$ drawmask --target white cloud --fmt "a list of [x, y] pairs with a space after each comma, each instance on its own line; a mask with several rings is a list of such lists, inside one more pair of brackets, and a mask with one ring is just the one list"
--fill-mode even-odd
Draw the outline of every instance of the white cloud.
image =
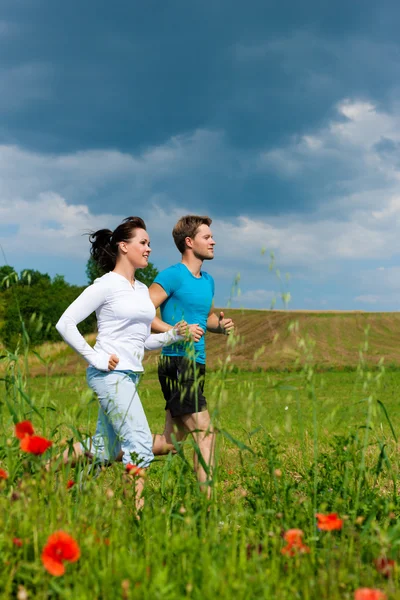
[[[108, 223], [118, 223], [119, 217], [115, 215], [93, 215], [86, 205], [72, 205], [67, 203], [64, 198], [52, 192], [44, 192], [33, 202], [23, 199], [16, 199], [12, 203], [0, 200], [0, 221], [3, 227], [17, 225], [18, 229], [17, 233], [11, 237], [0, 238], [1, 243], [9, 260], [18, 255], [46, 254], [66, 258], [83, 258], [88, 256], [88, 240], [84, 233], [103, 227]], [[49, 227], [49, 222], [54, 223], [54, 227]]]
[[[400, 195], [400, 188], [396, 186], [400, 180], [398, 151], [381, 152], [380, 144], [388, 145], [395, 149], [400, 142], [400, 112], [395, 109], [390, 113], [380, 111], [372, 103], [346, 99], [337, 105], [337, 117], [320, 130], [311, 132], [300, 137], [294, 136], [289, 144], [283, 147], [261, 151], [258, 161], [259, 168], [277, 171], [283, 176], [294, 179], [298, 177], [313, 177], [319, 182], [323, 173], [326, 187], [341, 189], [345, 198], [350, 193], [356, 194], [363, 193], [363, 197], [371, 204], [370, 193], [372, 189], [376, 195], [384, 191]], [[381, 206], [376, 197], [371, 200], [374, 207]]]
[[[264, 244], [268, 239], [274, 248], [280, 249], [284, 262], [310, 264], [343, 259], [387, 259], [400, 255], [400, 167], [398, 145], [400, 141], [400, 112], [395, 110], [391, 113], [380, 111], [370, 102], [346, 99], [337, 105], [338, 117], [322, 128], [299, 138], [295, 138], [286, 146], [262, 152], [257, 166], [280, 172], [283, 177], [294, 181], [299, 180], [299, 185], [304, 186], [306, 176], [321, 190], [322, 200], [308, 224], [299, 216], [293, 215], [287, 218], [287, 224], [281, 219], [269, 220], [268, 226], [264, 226]], [[256, 231], [260, 226], [253, 225]]]
[[276, 294], [274, 291], [262, 289], [257, 289], [253, 290], [247, 290], [243, 293], [234, 296], [231, 301], [235, 304], [244, 305], [249, 308], [270, 308], [272, 303], [276, 298]]
[[379, 296], [371, 295], [361, 295], [354, 298], [354, 301], [357, 302], [368, 304], [375, 304], [381, 299]]
[[[245, 198], [242, 217], [230, 218], [228, 205], [226, 217], [213, 219], [213, 228], [217, 242], [215, 262], [209, 268], [229, 284], [238, 271], [255, 280], [268, 272], [269, 255], [262, 255], [262, 248], [275, 251], [278, 266], [291, 272], [298, 270], [308, 276], [313, 272], [327, 274], [348, 260], [386, 259], [400, 255], [400, 186], [395, 158], [382, 156], [376, 146], [383, 136], [393, 144], [400, 142], [400, 114], [380, 112], [372, 103], [346, 100], [338, 105], [338, 117], [319, 130], [309, 132], [286, 146], [253, 157], [253, 172], [260, 168], [280, 168], [283, 176], [295, 179], [324, 170], [324, 176], [330, 181], [329, 167], [332, 157], [354, 170], [355, 175], [342, 194], [328, 195], [308, 220], [302, 213], [268, 217], [247, 216]], [[179, 259], [171, 237], [172, 226], [180, 216], [189, 210], [183, 201], [172, 196], [167, 184], [169, 177], [189, 177], [203, 167], [215, 163], [215, 169], [227, 169], [230, 161], [218, 161], [217, 157], [227, 155], [248, 169], [243, 176], [251, 175], [249, 154], [245, 160], [228, 145], [223, 133], [204, 130], [173, 138], [161, 146], [148, 149], [136, 155], [109, 150], [88, 151], [58, 156], [33, 153], [14, 146], [0, 146], [0, 240], [9, 258], [26, 253], [59, 256], [61, 261], [70, 258], [86, 261], [88, 244], [83, 232], [102, 227], [114, 227], [124, 216], [137, 213], [145, 218], [152, 240], [154, 262], [159, 265]], [[387, 269], [374, 272], [374, 279], [358, 277], [361, 288], [357, 297], [361, 303], [369, 296], [377, 296], [380, 292], [368, 288], [380, 272], [382, 290], [391, 288], [393, 279], [400, 281], [400, 274]], [[242, 302], [268, 302], [262, 282], [254, 282], [252, 296], [242, 295]], [[113, 197], [106, 201], [108, 190], [124, 186], [126, 210], [116, 207]], [[372, 173], [376, 176], [377, 189], [361, 185]], [[8, 238], [4, 227], [18, 225], [18, 233]], [[97, 197], [103, 200], [95, 211]]]

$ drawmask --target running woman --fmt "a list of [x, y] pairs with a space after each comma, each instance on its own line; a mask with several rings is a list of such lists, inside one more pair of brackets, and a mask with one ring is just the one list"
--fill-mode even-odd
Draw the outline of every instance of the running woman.
[[[123, 452], [122, 460], [125, 465], [134, 462], [144, 469], [148, 467], [153, 459], [152, 436], [137, 390], [140, 375], [143, 371], [142, 361], [145, 349], [153, 350], [182, 339], [187, 324], [177, 322], [171, 330], [160, 334], [150, 334], [151, 325], [156, 313], [147, 287], [135, 278], [135, 270], [147, 267], [151, 250], [149, 237], [144, 221], [138, 217], [128, 217], [113, 231], [106, 229], [99, 230], [90, 236], [92, 257], [106, 273], [87, 288], [66, 310], [56, 325], [57, 330], [66, 342], [89, 363], [87, 374], [88, 384], [97, 395], [99, 402], [98, 420], [95, 433], [87, 444], [75, 443], [72, 460], [88, 453], [95, 461], [104, 462], [115, 460]], [[90, 347], [76, 326], [94, 311], [96, 312], [98, 331], [95, 347]], [[136, 477], [136, 506], [139, 510], [143, 505], [142, 495], [144, 478]], [[70, 458], [66, 450], [63, 458], [66, 463]]]

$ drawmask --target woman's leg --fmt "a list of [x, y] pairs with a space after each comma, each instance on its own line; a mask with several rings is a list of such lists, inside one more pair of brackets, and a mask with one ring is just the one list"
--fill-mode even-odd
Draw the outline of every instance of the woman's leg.
[[[139, 379], [137, 375], [117, 371], [105, 372], [98, 371], [90, 377], [90, 385], [97, 394], [102, 409], [110, 425], [123, 453], [122, 461], [126, 465], [133, 462], [143, 468], [147, 468], [153, 459], [152, 446], [152, 437], [137, 389], [137, 384]], [[144, 482], [137, 477], [136, 482], [136, 505], [138, 509], [142, 507], [143, 503], [141, 496]], [[115, 460], [119, 453], [119, 447], [114, 447], [114, 451], [110, 459]]]
[[97, 461], [105, 463], [116, 458], [121, 450], [120, 442], [107, 415], [103, 410], [102, 406], [100, 404], [98, 412], [98, 416], [95, 433], [90, 439], [87, 449], [92, 456], [95, 456]]
[[[98, 415], [95, 433], [92, 437], [88, 438], [82, 442], [75, 442], [72, 447], [68, 447], [62, 454], [62, 465], [69, 465], [73, 468], [81, 457], [85, 457], [91, 460], [95, 459], [98, 462], [105, 463], [110, 461], [110, 457], [120, 458], [122, 454], [120, 445], [111, 423], [100, 405], [98, 409]], [[91, 381], [96, 375], [98, 371], [92, 367], [87, 369], [87, 380], [89, 387], [93, 388]], [[50, 471], [51, 461], [46, 464], [46, 470]]]

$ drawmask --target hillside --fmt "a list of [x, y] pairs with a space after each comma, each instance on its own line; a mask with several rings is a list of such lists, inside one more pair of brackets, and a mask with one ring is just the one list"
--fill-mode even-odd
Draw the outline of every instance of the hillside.
[[[231, 357], [233, 363], [244, 368], [280, 369], [293, 368], [297, 361], [304, 362], [305, 352], [300, 347], [302, 339], [312, 341], [306, 345], [312, 349], [313, 362], [319, 366], [327, 368], [333, 367], [355, 367], [359, 361], [361, 347], [368, 339], [368, 349], [364, 356], [369, 364], [377, 364], [382, 356], [386, 365], [400, 365], [400, 313], [331, 312], [252, 311], [231, 311], [237, 324], [240, 340]], [[221, 336], [208, 335], [208, 354], [211, 365], [215, 364], [220, 356], [224, 354], [225, 339]], [[263, 345], [265, 350], [260, 352]]]
[[[314, 345], [312, 354], [314, 363], [323, 368], [336, 368], [355, 367], [359, 360], [359, 350], [366, 338], [365, 332], [369, 326], [367, 360], [368, 364], [377, 364], [380, 358], [384, 357], [386, 365], [400, 365], [400, 313], [328, 312], [309, 312], [234, 310], [225, 311], [235, 319], [239, 339], [233, 348], [225, 336], [207, 334], [208, 364], [210, 369], [216, 368], [229, 354], [231, 363], [243, 369], [289, 369], [304, 361], [304, 353], [299, 346], [300, 339], [310, 339]], [[44, 374], [46, 371], [61, 374], [84, 370], [86, 364], [62, 342], [50, 344], [46, 344], [36, 349], [43, 361], [32, 355], [29, 361], [32, 375]], [[146, 360], [147, 365], [156, 363], [158, 353], [147, 353]], [[89, 341], [94, 341], [94, 336], [89, 336]]]

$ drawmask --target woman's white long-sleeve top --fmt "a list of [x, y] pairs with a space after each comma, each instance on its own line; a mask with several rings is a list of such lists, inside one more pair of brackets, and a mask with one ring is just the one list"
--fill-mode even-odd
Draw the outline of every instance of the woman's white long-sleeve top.
[[[174, 329], [162, 334], [151, 334], [151, 324], [156, 314], [147, 286], [136, 280], [133, 286], [124, 276], [110, 272], [96, 280], [71, 304], [58, 321], [56, 328], [65, 341], [91, 365], [100, 370], [108, 371], [108, 363], [111, 353], [119, 357], [118, 370], [143, 371], [142, 361], [145, 349], [154, 350], [183, 339]], [[95, 346], [91, 347], [80, 333], [76, 326], [95, 311], [97, 316], [98, 333]]]

